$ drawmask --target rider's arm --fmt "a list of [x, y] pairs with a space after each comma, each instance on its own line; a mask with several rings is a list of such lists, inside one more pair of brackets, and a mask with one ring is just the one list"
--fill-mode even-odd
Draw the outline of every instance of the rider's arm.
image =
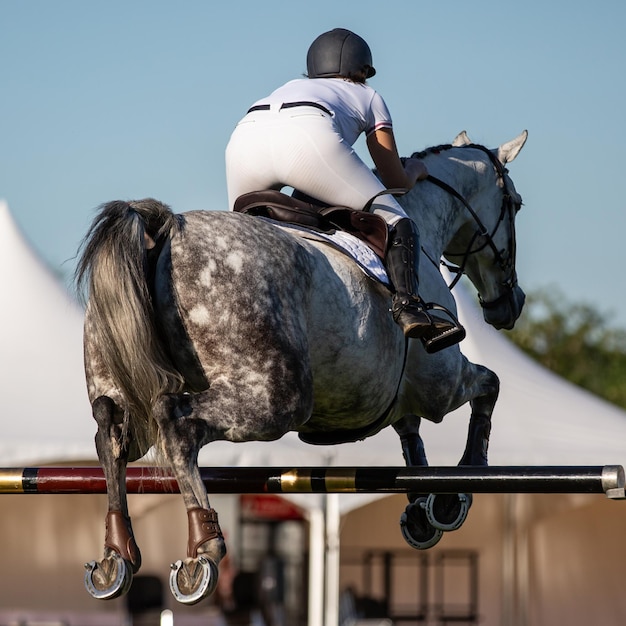
[[387, 189], [400, 188], [411, 189], [418, 180], [423, 180], [428, 174], [427, 170], [422, 161], [410, 158], [406, 159], [404, 167], [399, 157], [393, 130], [385, 127], [374, 131], [367, 138], [367, 146], [375, 166], [382, 181]]

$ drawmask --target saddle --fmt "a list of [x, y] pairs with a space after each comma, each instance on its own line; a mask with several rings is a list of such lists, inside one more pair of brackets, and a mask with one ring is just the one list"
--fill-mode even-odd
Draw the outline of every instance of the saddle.
[[364, 210], [357, 210], [342, 206], [323, 207], [285, 194], [276, 190], [264, 190], [243, 194], [236, 199], [233, 210], [245, 214], [264, 217], [279, 221], [300, 225], [310, 229], [331, 234], [338, 230], [346, 232], [364, 241], [380, 258], [384, 259], [388, 242], [388, 227], [384, 220], [379, 216]]

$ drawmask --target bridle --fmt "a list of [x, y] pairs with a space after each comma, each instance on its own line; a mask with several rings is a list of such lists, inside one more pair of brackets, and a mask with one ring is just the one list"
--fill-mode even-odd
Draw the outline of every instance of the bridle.
[[[477, 227], [465, 251], [458, 253], [443, 250], [445, 256], [461, 257], [461, 262], [456, 266], [441, 259], [440, 263], [456, 275], [449, 287], [451, 291], [463, 275], [470, 256], [479, 252], [488, 247], [493, 251], [494, 261], [508, 277], [501, 284], [511, 291], [517, 284], [517, 277], [515, 268], [516, 252], [516, 244], [514, 224], [515, 216], [520, 208], [520, 204], [516, 203], [507, 185], [506, 175], [508, 171], [492, 152], [484, 146], [476, 144], [469, 144], [463, 147], [473, 148], [480, 150], [486, 154], [495, 169], [503, 190], [502, 202], [499, 217], [490, 233], [486, 228], [476, 212], [465, 199], [462, 195], [449, 185], [433, 176], [429, 175], [426, 180], [439, 187], [460, 201], [470, 214], [475, 222]], [[510, 223], [508, 249], [498, 249], [493, 238], [501, 225], [506, 220]], [[482, 308], [496, 308], [505, 295], [490, 302], [485, 302], [479, 297]], [[482, 238], [485, 240], [474, 248], [474, 244]]]

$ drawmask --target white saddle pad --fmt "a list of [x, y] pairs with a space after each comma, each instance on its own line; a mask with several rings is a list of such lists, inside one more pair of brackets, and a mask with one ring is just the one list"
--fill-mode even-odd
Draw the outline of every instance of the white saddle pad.
[[329, 234], [308, 229], [303, 226], [268, 220], [279, 227], [295, 235], [308, 239], [328, 243], [346, 254], [353, 259], [365, 274], [387, 286], [391, 285], [385, 268], [381, 260], [366, 243], [351, 234], [341, 231]]

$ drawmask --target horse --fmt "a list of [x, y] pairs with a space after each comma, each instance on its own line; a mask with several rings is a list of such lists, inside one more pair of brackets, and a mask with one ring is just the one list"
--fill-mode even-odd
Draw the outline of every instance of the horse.
[[[87, 389], [97, 427], [95, 445], [106, 480], [108, 500], [103, 559], [86, 564], [85, 584], [92, 597], [109, 600], [126, 592], [142, 562], [128, 511], [125, 481], [127, 464], [144, 456], [151, 449], [158, 450], [175, 476], [187, 511], [189, 527], [187, 557], [172, 565], [169, 588], [180, 603], [193, 604], [212, 594], [217, 584], [218, 564], [227, 551], [216, 513], [212, 508], [198, 468], [198, 450], [213, 441], [273, 441], [294, 430], [306, 443], [325, 444], [362, 440], [391, 425], [396, 430], [407, 466], [422, 466], [428, 463], [419, 430], [421, 418], [440, 423], [446, 414], [469, 402], [471, 409], [467, 440], [459, 465], [486, 466], [491, 417], [500, 389], [497, 375], [483, 366], [469, 362], [457, 345], [429, 355], [419, 340], [406, 339], [390, 315], [390, 286], [371, 278], [347, 255], [315, 236], [308, 237], [268, 219], [225, 211], [194, 211], [178, 214], [157, 200], [115, 201], [102, 205], [83, 241], [76, 276], [79, 292], [88, 287], [84, 327], [84, 348]], [[455, 301], [439, 268], [440, 260], [466, 275], [477, 289], [485, 321], [497, 329], [512, 328], [524, 305], [524, 293], [518, 284], [515, 263], [515, 217], [522, 203], [506, 167], [519, 153], [528, 137], [526, 132], [493, 150], [471, 142], [464, 131], [450, 144], [413, 154], [426, 163], [430, 181], [420, 182], [399, 200], [421, 232], [420, 292], [425, 301], [436, 301], [456, 315]], [[401, 519], [402, 533], [411, 546], [422, 550], [435, 544], [443, 532], [462, 524], [471, 500], [463, 494], [438, 498], [429, 494], [408, 494], [409, 503]]]

